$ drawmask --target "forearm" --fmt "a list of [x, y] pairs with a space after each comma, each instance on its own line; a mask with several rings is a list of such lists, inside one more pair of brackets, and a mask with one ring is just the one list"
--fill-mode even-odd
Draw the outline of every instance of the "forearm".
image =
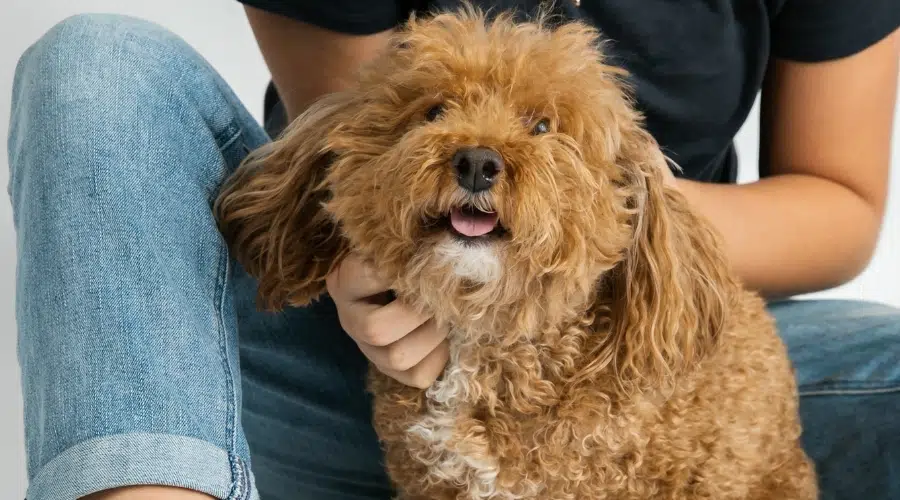
[[877, 209], [851, 190], [835, 182], [809, 175], [778, 175], [745, 185], [721, 185], [678, 180], [677, 184], [694, 208], [712, 222], [724, 238], [725, 249], [732, 266], [747, 286], [773, 298], [816, 291], [839, 285], [853, 278], [865, 268], [873, 252], [880, 225], [881, 215]]

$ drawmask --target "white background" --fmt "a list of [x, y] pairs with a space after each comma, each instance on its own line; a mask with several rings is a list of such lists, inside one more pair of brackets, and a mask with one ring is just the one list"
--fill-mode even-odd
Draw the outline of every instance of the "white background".
[[[262, 97], [268, 75], [240, 6], [235, 0], [157, 0], [150, 2], [103, 0], [5, 0], [0, 7], [0, 137], [4, 152], [0, 156], [0, 186], [6, 187], [8, 180], [6, 142], [13, 71], [19, 55], [52, 25], [70, 15], [85, 12], [113, 12], [133, 15], [157, 22], [183, 37], [210, 61], [233, 87], [256, 117], [261, 120]], [[23, 446], [22, 413], [18, 367], [15, 352], [14, 288], [15, 265], [15, 243], [10, 204], [6, 195], [0, 197], [0, 499], [22, 499], [26, 488]], [[874, 300], [900, 305], [900, 198], [892, 197], [877, 253], [868, 270], [852, 283], [820, 295], [825, 296]], [[757, 113], [755, 109], [737, 138], [742, 165], [741, 180], [755, 179], [758, 132]], [[892, 168], [891, 195], [900, 190], [900, 168]], [[900, 167], [900, 147], [894, 147], [893, 166]], [[894, 133], [894, 143], [900, 145], [900, 113]]]

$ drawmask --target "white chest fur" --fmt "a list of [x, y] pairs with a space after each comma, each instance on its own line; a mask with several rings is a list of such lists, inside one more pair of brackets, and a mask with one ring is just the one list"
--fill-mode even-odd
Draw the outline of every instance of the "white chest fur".
[[448, 483], [462, 489], [469, 500], [517, 500], [539, 498], [543, 485], [523, 479], [516, 486], [514, 491], [499, 484], [497, 480], [500, 470], [499, 460], [486, 445], [480, 446], [473, 441], [484, 443], [484, 440], [460, 440], [453, 438], [462, 412], [475, 397], [473, 384], [476, 368], [460, 362], [459, 349], [451, 345], [450, 360], [442, 378], [425, 392], [428, 399], [426, 414], [407, 429], [408, 444], [414, 458], [427, 466], [428, 475], [424, 480], [430, 484]]
[[448, 237], [434, 249], [443, 262], [451, 267], [455, 275], [461, 278], [469, 279], [478, 283], [488, 283], [498, 280], [502, 273], [501, 261], [496, 249], [493, 245], [483, 244], [468, 244]]
[[452, 439], [461, 404], [469, 399], [471, 391], [472, 370], [460, 365], [458, 349], [451, 348], [451, 358], [441, 380], [437, 381], [426, 393], [429, 401], [427, 414], [407, 430], [408, 434], [419, 438], [409, 444], [415, 448], [414, 457], [428, 466], [429, 476], [426, 480], [434, 483], [443, 482], [452, 484], [465, 489], [471, 500], [493, 499], [514, 500], [522, 497], [498, 490], [496, 482], [499, 471], [498, 461], [487, 449], [479, 450], [466, 445], [464, 450]]

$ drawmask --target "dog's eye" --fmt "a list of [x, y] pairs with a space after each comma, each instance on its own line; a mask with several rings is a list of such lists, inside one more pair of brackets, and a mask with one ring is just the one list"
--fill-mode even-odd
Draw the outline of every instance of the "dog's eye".
[[540, 120], [536, 123], [531, 131], [532, 135], [538, 135], [545, 134], [550, 132], [550, 121], [545, 118]]
[[435, 105], [428, 109], [425, 115], [426, 120], [430, 122], [435, 120], [443, 113], [444, 109], [444, 105], [439, 103]]

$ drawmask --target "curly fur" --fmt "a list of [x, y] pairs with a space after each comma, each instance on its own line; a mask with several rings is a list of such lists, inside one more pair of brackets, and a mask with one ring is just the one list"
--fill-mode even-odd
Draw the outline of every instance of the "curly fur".
[[[451, 360], [442, 377], [426, 391], [407, 387], [371, 369], [375, 428], [384, 446], [389, 474], [403, 499], [814, 499], [817, 494], [813, 467], [801, 448], [795, 381], [785, 350], [759, 297], [742, 289], [726, 264], [717, 235], [663, 179], [666, 160], [629, 100], [620, 70], [604, 62], [599, 34], [577, 21], [550, 27], [543, 18], [521, 23], [502, 13], [490, 18], [473, 7], [424, 19], [411, 18], [384, 56], [362, 70], [355, 88], [320, 99], [271, 144], [253, 153], [226, 185], [214, 209], [235, 257], [258, 280], [262, 307], [304, 306], [324, 292], [324, 278], [350, 249], [376, 261], [401, 300], [451, 326]], [[477, 250], [454, 243], [445, 228], [431, 224], [462, 202], [496, 210], [508, 234]], [[457, 148], [475, 145], [494, 148], [507, 165], [489, 194], [470, 196], [460, 191], [449, 163]], [[551, 132], [536, 136], [528, 133], [539, 118], [550, 119]], [[440, 102], [445, 110], [437, 120], [426, 121], [427, 110]]]

